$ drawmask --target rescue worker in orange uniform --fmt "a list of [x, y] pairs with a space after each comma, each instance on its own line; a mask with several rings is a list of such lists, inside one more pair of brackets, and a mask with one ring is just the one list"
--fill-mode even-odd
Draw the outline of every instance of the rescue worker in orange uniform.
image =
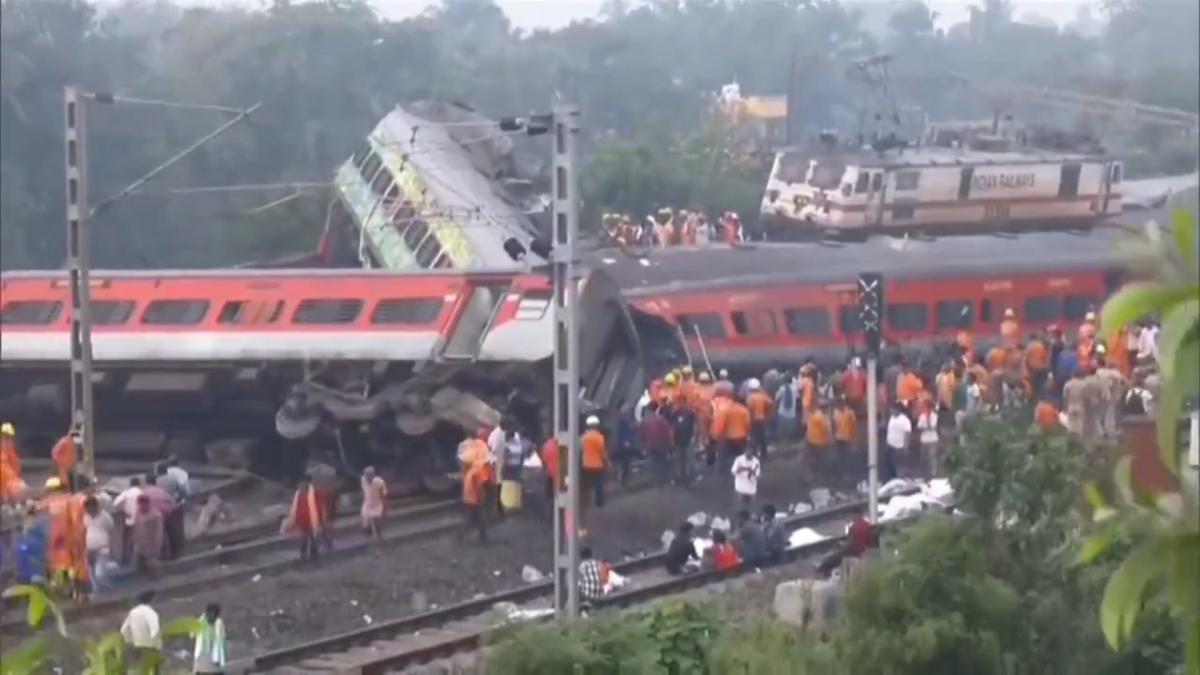
[[709, 427], [709, 443], [706, 449], [706, 462], [710, 467], [715, 465], [722, 446], [724, 442], [727, 410], [733, 404], [731, 391], [723, 388], [714, 388], [711, 410], [711, 421]]
[[558, 464], [559, 450], [556, 438], [552, 435], [543, 443], [539, 451], [539, 456], [545, 477], [544, 490], [544, 496], [548, 510], [553, 510], [555, 495], [558, 489]]
[[78, 454], [74, 439], [69, 432], [61, 438], [54, 446], [51, 453], [52, 458], [57, 470], [57, 477], [65, 490], [70, 490], [74, 487], [73, 474], [78, 461]]
[[858, 444], [858, 429], [857, 416], [847, 400], [842, 398], [833, 412], [833, 428], [838, 457], [837, 461], [842, 471], [854, 471], [853, 465]]
[[730, 396], [722, 414], [723, 422], [720, 437], [723, 441], [722, 473], [728, 473], [734, 459], [745, 451], [749, 438], [752, 422], [751, 414], [748, 408], [740, 401]]
[[829, 462], [828, 453], [833, 437], [831, 421], [823, 408], [818, 405], [814, 407], [809, 416], [806, 429], [806, 452], [810, 466], [814, 468], [825, 465]]
[[916, 373], [910, 366], [906, 366], [904, 371], [897, 380], [897, 385], [896, 400], [904, 406], [910, 413], [910, 415], [914, 414], [915, 409], [915, 405], [923, 390], [923, 384], [920, 377]]
[[817, 384], [816, 380], [817, 374], [815, 367], [804, 366], [800, 370], [800, 397], [802, 409], [801, 414], [802, 423], [806, 425], [809, 416], [811, 412], [816, 406], [816, 400]]
[[748, 394], [746, 404], [751, 416], [751, 442], [761, 459], [766, 459], [768, 452], [768, 430], [774, 406], [774, 400], [760, 385], [753, 388]]
[[711, 375], [708, 371], [703, 371], [698, 374], [692, 401], [693, 411], [696, 417], [697, 431], [701, 448], [706, 448], [710, 437], [713, 412], [714, 387]]
[[1007, 364], [1008, 354], [1007, 350], [1002, 345], [995, 345], [989, 349], [985, 356], [985, 365], [989, 371], [1003, 370]]
[[605, 501], [604, 490], [604, 474], [609, 462], [605, 438], [600, 428], [600, 419], [593, 414], [586, 419], [586, 429], [581, 438], [581, 465], [583, 475], [581, 485], [584, 496], [581, 500], [581, 511], [586, 512], [587, 494], [593, 494], [596, 508], [604, 506]]
[[[86, 549], [82, 512], [75, 504], [59, 477], [48, 478], [45, 486], [48, 493], [41, 502], [41, 508], [47, 515], [49, 522], [49, 540], [47, 563], [51, 584], [62, 588], [73, 594], [77, 594], [81, 584], [86, 582], [86, 560], [76, 560]], [[77, 572], [81, 568], [84, 572], [83, 578], [77, 578]]]
[[690, 408], [694, 406], [694, 401], [696, 394], [697, 383], [696, 383], [694, 370], [691, 365], [685, 365], [680, 368], [680, 380], [678, 386], [678, 397], [677, 404], [686, 406]]
[[16, 445], [15, 430], [11, 423], [4, 423], [0, 428], [0, 502], [13, 503], [20, 498], [26, 487], [21, 477], [21, 462], [19, 452]]
[[1019, 339], [1019, 325], [1015, 318], [1015, 311], [1011, 308], [1006, 308], [1003, 315], [1003, 319], [1000, 325], [1000, 332], [1002, 344], [1008, 347], [1015, 346]]
[[652, 399], [661, 404], [664, 401], [673, 405], [680, 397], [680, 385], [681, 375], [678, 370], [672, 370], [664, 377], [664, 385], [660, 393], [660, 397], [656, 399]]
[[487, 516], [484, 504], [490, 504], [488, 485], [490, 481], [489, 463], [485, 460], [475, 462], [466, 468], [462, 476], [462, 496], [465, 518], [465, 526], [459, 533], [460, 540], [470, 528], [476, 529], [480, 541], [487, 541]]
[[1047, 399], [1042, 399], [1035, 408], [1034, 415], [1034, 422], [1035, 426], [1039, 431], [1046, 432], [1057, 430], [1062, 428], [1059, 411], [1057, 407]]
[[1128, 380], [1132, 374], [1132, 362], [1129, 349], [1129, 330], [1127, 326], [1112, 333], [1107, 342], [1107, 349], [1106, 360], [1114, 367]]

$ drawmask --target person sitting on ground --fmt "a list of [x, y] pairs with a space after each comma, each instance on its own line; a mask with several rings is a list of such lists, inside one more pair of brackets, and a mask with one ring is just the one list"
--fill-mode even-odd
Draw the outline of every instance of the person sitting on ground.
[[748, 510], [742, 509], [738, 514], [737, 548], [741, 558], [746, 565], [756, 567], [763, 565], [767, 562], [767, 548], [765, 536], [762, 526], [752, 518]]
[[683, 573], [683, 568], [689, 560], [700, 560], [699, 556], [696, 551], [692, 537], [693, 525], [689, 522], [685, 522], [680, 525], [674, 538], [669, 545], [664, 561], [666, 571], [672, 575], [679, 575]]
[[722, 572], [736, 569], [741, 564], [741, 560], [735, 547], [728, 542], [726, 535], [723, 531], [718, 530], [712, 534], [712, 545], [709, 550], [707, 564], [712, 570]]
[[860, 558], [870, 549], [877, 545], [875, 529], [867, 518], [866, 507], [860, 507], [854, 518], [848, 526], [846, 540], [840, 548], [823, 559], [818, 566], [818, 570], [822, 575], [827, 576], [847, 558]]
[[776, 507], [772, 504], [765, 504], [761, 511], [762, 515], [761, 519], [766, 548], [765, 564], [776, 564], [782, 561], [783, 554], [787, 547], [787, 537], [783, 527], [776, 518], [777, 512]]
[[579, 582], [579, 595], [582, 602], [591, 602], [602, 598], [604, 594], [604, 568], [602, 563], [594, 559], [592, 549], [587, 545], [580, 547]]

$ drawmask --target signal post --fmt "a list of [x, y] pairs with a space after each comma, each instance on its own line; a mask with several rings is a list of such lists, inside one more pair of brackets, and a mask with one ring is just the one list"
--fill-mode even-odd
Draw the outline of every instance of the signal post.
[[878, 420], [879, 416], [877, 387], [878, 365], [881, 337], [881, 320], [883, 304], [883, 276], [877, 273], [861, 273], [858, 278], [858, 302], [867, 356], [868, 489], [869, 517], [871, 524], [877, 523], [879, 478], [878, 469]]

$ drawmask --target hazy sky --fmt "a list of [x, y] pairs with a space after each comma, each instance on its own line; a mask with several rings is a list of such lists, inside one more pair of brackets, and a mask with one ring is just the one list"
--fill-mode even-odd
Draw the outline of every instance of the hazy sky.
[[[605, 0], [496, 0], [516, 26], [524, 28], [557, 28], [576, 20], [596, 17]], [[1026, 14], [1036, 14], [1061, 23], [1071, 20], [1080, 4], [1095, 4], [1082, 0], [1017, 0], [1017, 17]], [[369, 0], [382, 14], [394, 18], [401, 18], [415, 14], [432, 4], [437, 4], [437, 0]], [[966, 20], [969, 6], [977, 3], [973, 0], [929, 0], [928, 4], [941, 15], [939, 24], [948, 25]], [[177, 0], [181, 5], [218, 5], [231, 4], [262, 5], [264, 0]], [[895, 4], [895, 0], [850, 0], [855, 4], [879, 3], [888, 5]]]

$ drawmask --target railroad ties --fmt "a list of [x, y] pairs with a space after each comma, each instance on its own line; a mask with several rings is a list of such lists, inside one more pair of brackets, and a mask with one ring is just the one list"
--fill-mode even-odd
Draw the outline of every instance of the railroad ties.
[[[270, 673], [276, 675], [298, 675], [302, 673], [371, 675], [396, 672], [411, 675], [445, 675], [476, 672], [480, 652], [490, 634], [509, 624], [552, 618], [553, 582], [544, 581], [443, 608], [296, 645], [230, 665], [229, 673]], [[754, 570], [744, 569], [722, 573], [707, 571], [672, 577], [664, 571], [662, 552], [629, 560], [614, 566], [616, 572], [630, 579], [626, 588], [596, 602], [593, 611], [603, 611], [647, 603], [703, 587], [717, 593], [744, 587], [746, 580], [736, 577]], [[847, 524], [855, 512], [866, 504], [860, 500], [852, 500], [790, 517], [783, 521], [789, 532], [805, 528], [814, 530], [825, 539], [788, 549], [784, 565], [810, 563], [840, 545]], [[515, 618], [504, 609], [520, 608], [521, 616]]]

